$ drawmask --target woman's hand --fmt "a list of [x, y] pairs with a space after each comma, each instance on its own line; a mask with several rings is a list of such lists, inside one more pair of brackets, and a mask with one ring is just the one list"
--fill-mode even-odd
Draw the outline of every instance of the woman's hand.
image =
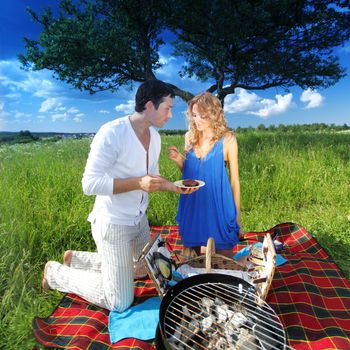
[[174, 161], [178, 164], [182, 163], [183, 159], [185, 158], [179, 151], [175, 146], [171, 146], [169, 147], [168, 148], [168, 157], [169, 159]]
[[199, 187], [196, 188], [192, 187], [187, 187], [189, 188], [184, 187], [180, 187], [175, 185], [174, 183], [167, 181], [167, 182], [165, 185], [165, 186], [164, 190], [174, 192], [180, 194], [191, 194], [199, 189]]
[[244, 231], [242, 226], [240, 226], [240, 231], [239, 229], [238, 237], [239, 239], [243, 239], [245, 234], [245, 231]]

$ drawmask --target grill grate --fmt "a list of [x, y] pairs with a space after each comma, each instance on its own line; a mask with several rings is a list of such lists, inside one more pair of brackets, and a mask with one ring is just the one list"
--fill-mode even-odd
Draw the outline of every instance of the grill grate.
[[184, 290], [173, 298], [166, 309], [164, 320], [165, 335], [169, 344], [176, 349], [247, 349], [251, 350], [258, 349], [288, 349], [285, 339], [285, 334], [282, 324], [274, 311], [267, 303], [259, 300], [253, 289], [244, 289], [242, 284], [234, 285], [217, 282], [209, 282], [195, 285]]

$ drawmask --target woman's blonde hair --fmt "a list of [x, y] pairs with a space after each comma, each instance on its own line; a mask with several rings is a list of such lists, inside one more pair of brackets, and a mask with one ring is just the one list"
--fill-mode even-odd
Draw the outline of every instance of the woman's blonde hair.
[[204, 92], [196, 96], [188, 102], [188, 108], [186, 114], [189, 124], [189, 130], [187, 140], [189, 149], [193, 148], [198, 143], [199, 139], [199, 133], [194, 122], [193, 117], [193, 106], [196, 105], [200, 114], [208, 117], [211, 122], [211, 126], [214, 132], [214, 136], [212, 142], [219, 140], [225, 133], [229, 132], [221, 103], [219, 99], [212, 94], [208, 92]]

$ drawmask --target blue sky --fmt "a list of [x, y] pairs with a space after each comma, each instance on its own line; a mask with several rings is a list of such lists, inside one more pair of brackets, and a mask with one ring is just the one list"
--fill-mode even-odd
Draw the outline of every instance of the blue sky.
[[[53, 78], [52, 72], [47, 70], [32, 72], [24, 71], [20, 66], [17, 55], [24, 52], [24, 35], [35, 40], [40, 32], [40, 25], [32, 21], [26, 10], [27, 5], [40, 13], [45, 6], [55, 6], [58, 0], [12, 0], [0, 2], [0, 131], [10, 131], [29, 130], [33, 132], [96, 132], [103, 123], [133, 112], [133, 101], [137, 83], [132, 91], [122, 88], [115, 93], [103, 92], [92, 95], [86, 92], [81, 92], [66, 84]], [[225, 111], [229, 126], [234, 128], [263, 125], [324, 123], [331, 124], [350, 124], [350, 79], [348, 75], [331, 88], [313, 91], [309, 90], [304, 91], [298, 87], [293, 88], [288, 91], [278, 88], [269, 89], [264, 91], [249, 91], [238, 89], [235, 95], [231, 95], [225, 99]], [[171, 47], [165, 45], [161, 50], [161, 60], [164, 66], [156, 72], [157, 78], [170, 82], [195, 94], [205, 90], [209, 86], [210, 82], [204, 84], [192, 78], [180, 78], [178, 73], [181, 61], [171, 56]], [[178, 96], [175, 100], [173, 118], [166, 124], [165, 129], [187, 129], [185, 114], [186, 105]], [[341, 64], [350, 72], [350, 41], [344, 47], [335, 49], [340, 59]]]

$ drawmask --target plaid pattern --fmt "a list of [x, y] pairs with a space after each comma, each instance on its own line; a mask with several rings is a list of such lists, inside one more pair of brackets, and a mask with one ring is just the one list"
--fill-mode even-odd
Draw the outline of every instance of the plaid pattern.
[[[273, 238], [278, 238], [284, 245], [283, 256], [289, 261], [285, 264], [277, 267], [270, 291], [266, 300], [279, 316], [285, 328], [289, 344], [295, 349], [350, 349], [350, 284], [336, 264], [309, 233], [304, 228], [292, 223], [284, 223], [264, 232], [250, 232], [245, 235], [246, 240], [234, 248], [234, 253], [244, 246], [261, 240], [266, 233], [270, 233]], [[154, 341], [146, 342], [131, 338], [124, 339], [114, 344], [110, 344], [107, 324], [108, 320], [108, 311], [91, 305], [75, 295], [67, 294], [49, 317], [43, 318], [33, 318], [33, 332], [38, 342], [48, 347], [63, 348], [75, 350], [112, 349], [134, 349], [155, 350]], [[176, 226], [166, 227], [152, 227], [152, 233], [160, 233], [177, 254], [181, 252], [182, 246]], [[135, 281], [135, 303], [138, 303], [157, 293], [150, 279]]]

